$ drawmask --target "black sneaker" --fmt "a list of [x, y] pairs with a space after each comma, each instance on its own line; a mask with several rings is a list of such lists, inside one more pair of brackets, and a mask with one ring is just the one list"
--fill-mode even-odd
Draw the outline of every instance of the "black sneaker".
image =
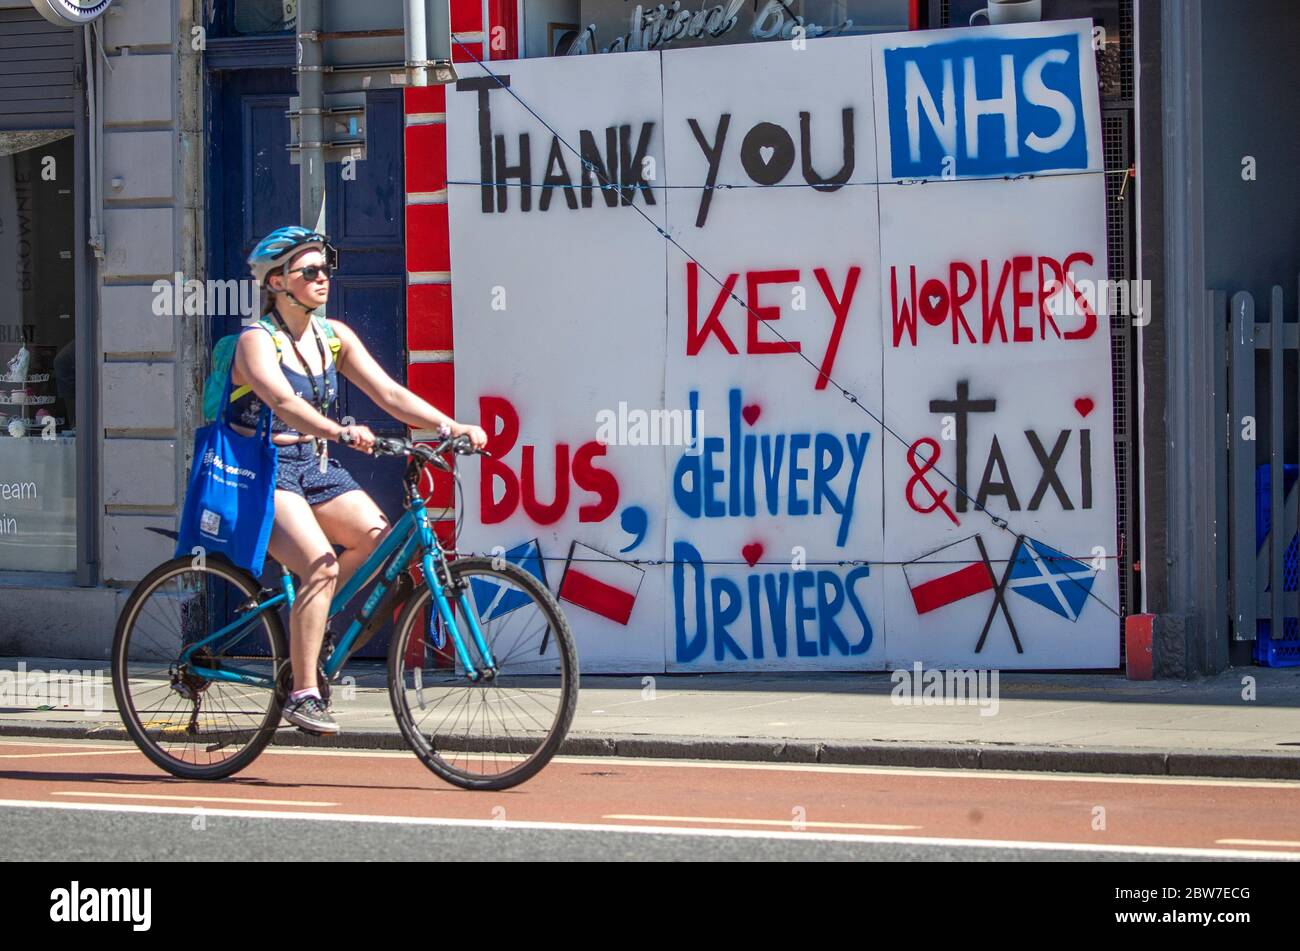
[[309, 733], [320, 734], [336, 734], [340, 732], [340, 727], [330, 714], [322, 700], [316, 697], [308, 696], [297, 701], [287, 700], [282, 712], [283, 719]]

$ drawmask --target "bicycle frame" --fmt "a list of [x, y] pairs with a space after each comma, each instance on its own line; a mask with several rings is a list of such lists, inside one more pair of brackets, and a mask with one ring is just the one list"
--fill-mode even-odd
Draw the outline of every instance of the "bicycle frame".
[[[469, 624], [472, 640], [482, 662], [481, 670], [473, 663], [447, 597], [449, 576], [445, 555], [431, 527], [424, 501], [408, 482], [406, 511], [378, 546], [331, 601], [329, 615], [331, 619], [341, 613], [356, 594], [386, 565], [383, 575], [324, 665], [326, 679], [333, 679], [349, 657], [352, 647], [389, 588], [396, 582], [414, 558], [418, 557], [423, 575], [469, 682], [493, 678], [498, 667], [471, 608], [464, 588], [452, 592]], [[242, 612], [229, 624], [183, 650], [179, 662], [200, 678], [274, 689], [274, 679], [235, 667], [213, 668], [191, 665], [191, 654], [221, 638], [234, 635], [223, 647], [229, 648], [246, 635], [260, 612], [295, 603], [295, 592], [290, 572], [281, 566], [281, 593], [259, 602], [251, 612]]]

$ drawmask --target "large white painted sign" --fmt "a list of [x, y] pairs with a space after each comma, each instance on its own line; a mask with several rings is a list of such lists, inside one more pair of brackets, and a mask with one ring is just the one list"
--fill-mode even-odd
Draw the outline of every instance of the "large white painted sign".
[[447, 93], [457, 416], [485, 426], [494, 457], [465, 463], [467, 494], [461, 550], [489, 552], [496, 546], [541, 575], [566, 606], [585, 671], [867, 669], [925, 664], [1013, 668], [1106, 668], [1120, 661], [1109, 325], [1087, 289], [1107, 277], [1099, 106], [1089, 23], [1071, 21], [1017, 26], [746, 45], [490, 64], [498, 78], [467, 76]]

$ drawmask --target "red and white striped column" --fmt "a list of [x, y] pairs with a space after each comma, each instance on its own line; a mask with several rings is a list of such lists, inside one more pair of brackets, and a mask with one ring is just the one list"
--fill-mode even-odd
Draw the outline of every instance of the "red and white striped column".
[[[406, 236], [408, 388], [446, 413], [455, 417], [450, 242], [447, 195], [446, 126], [446, 86], [407, 87], [404, 97], [405, 125], [404, 131]], [[518, 0], [450, 0], [451, 30], [461, 43], [452, 42], [451, 57], [454, 64], [516, 58], [519, 40]], [[453, 505], [453, 484], [449, 475], [438, 473], [426, 502], [439, 509]], [[448, 518], [436, 522], [437, 535], [446, 544], [451, 545], [455, 519]], [[432, 440], [431, 432], [415, 431], [413, 439]], [[462, 409], [473, 418], [472, 406]]]

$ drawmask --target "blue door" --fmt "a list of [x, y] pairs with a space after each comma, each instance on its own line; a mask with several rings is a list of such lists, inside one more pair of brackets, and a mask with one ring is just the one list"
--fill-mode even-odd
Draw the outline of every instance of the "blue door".
[[[404, 236], [403, 113], [400, 89], [368, 93], [368, 159], [355, 163], [355, 179], [345, 180], [341, 164], [327, 165], [326, 230], [340, 253], [340, 273], [333, 279], [327, 314], [351, 326], [386, 372], [404, 386], [406, 379], [406, 337]], [[212, 72], [208, 185], [209, 278], [247, 278], [246, 259], [258, 240], [275, 227], [298, 223], [299, 167], [290, 163], [288, 107], [296, 87], [291, 73], [277, 68]], [[401, 460], [376, 460], [345, 447], [330, 447], [393, 522], [402, 514]], [[406, 436], [406, 426], [383, 413], [361, 390], [342, 377], [338, 412], [382, 435]], [[212, 340], [239, 330], [239, 317], [213, 317]], [[389, 631], [384, 630], [363, 649], [361, 656], [385, 656]], [[275, 584], [275, 565], [263, 581]], [[346, 624], [332, 624], [340, 634]]]

